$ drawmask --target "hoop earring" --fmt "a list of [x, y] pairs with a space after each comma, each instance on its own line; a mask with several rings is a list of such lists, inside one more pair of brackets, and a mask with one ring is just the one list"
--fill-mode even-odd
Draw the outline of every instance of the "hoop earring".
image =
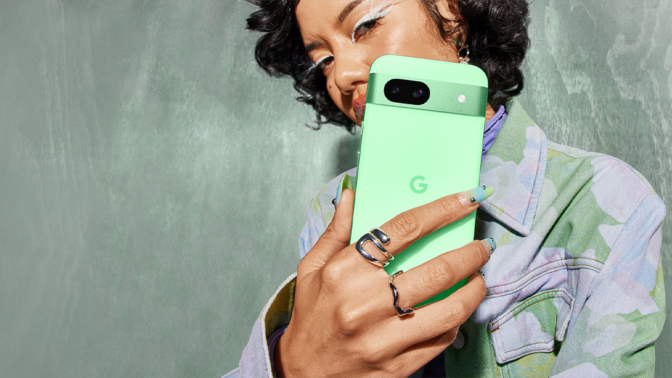
[[470, 60], [469, 55], [469, 50], [467, 45], [463, 44], [461, 40], [461, 36], [460, 36], [454, 40], [454, 42], [456, 46], [458, 58], [460, 63], [463, 64], [469, 64]]

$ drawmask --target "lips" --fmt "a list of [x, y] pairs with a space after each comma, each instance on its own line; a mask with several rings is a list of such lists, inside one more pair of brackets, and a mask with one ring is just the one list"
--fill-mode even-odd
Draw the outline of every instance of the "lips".
[[353, 109], [358, 118], [363, 118], [365, 110], [366, 98], [366, 93], [362, 93], [355, 99], [353, 99], [352, 104]]

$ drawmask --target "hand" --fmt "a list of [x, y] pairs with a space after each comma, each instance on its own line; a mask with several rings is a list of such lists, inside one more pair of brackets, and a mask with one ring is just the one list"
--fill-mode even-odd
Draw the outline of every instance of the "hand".
[[[299, 264], [297, 275], [294, 306], [290, 323], [275, 350], [274, 361], [277, 373], [280, 377], [393, 377], [408, 376], [431, 360], [453, 342], [459, 328], [484, 299], [486, 290], [483, 278], [476, 272], [488, 261], [492, 248], [488, 242], [475, 241], [437, 257], [398, 276], [394, 282], [399, 292], [399, 306], [407, 309], [447, 289], [465, 277], [469, 277], [468, 283], [446, 299], [415, 310], [414, 314], [403, 318], [398, 316], [394, 307], [388, 276], [384, 270], [367, 262], [357, 251], [354, 244], [349, 245], [354, 197], [352, 190], [344, 190], [333, 219], [320, 239]], [[400, 253], [418, 239], [466, 216], [477, 208], [478, 204], [467, 200], [473, 195], [469, 191], [444, 197], [428, 204], [401, 213], [380, 227], [392, 239], [386, 248], [393, 255]], [[367, 242], [367, 251], [374, 250]], [[382, 254], [376, 258], [384, 261]]]

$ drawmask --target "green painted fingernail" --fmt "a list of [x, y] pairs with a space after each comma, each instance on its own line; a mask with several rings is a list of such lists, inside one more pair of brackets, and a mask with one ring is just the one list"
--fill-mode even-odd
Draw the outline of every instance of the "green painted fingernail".
[[337, 190], [336, 197], [333, 204], [337, 205], [340, 201], [342, 193], [344, 189], [353, 189], [353, 181], [349, 175], [345, 174], [342, 179], [340, 184]]

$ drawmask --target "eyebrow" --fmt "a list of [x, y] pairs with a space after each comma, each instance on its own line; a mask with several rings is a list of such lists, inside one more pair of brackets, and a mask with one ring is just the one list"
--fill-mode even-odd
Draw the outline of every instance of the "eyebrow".
[[341, 26], [347, 17], [363, 0], [354, 0], [348, 4], [342, 11], [339, 15], [338, 20], [337, 26]]
[[310, 53], [313, 50], [321, 46], [323, 44], [320, 42], [313, 42], [305, 46], [306, 53]]
[[[359, 4], [363, 2], [363, 0], [353, 0], [342, 10], [338, 17], [337, 22], [337, 27], [340, 27], [347, 17]], [[313, 50], [323, 45], [321, 42], [313, 42], [305, 46], [306, 53], [310, 53]]]

